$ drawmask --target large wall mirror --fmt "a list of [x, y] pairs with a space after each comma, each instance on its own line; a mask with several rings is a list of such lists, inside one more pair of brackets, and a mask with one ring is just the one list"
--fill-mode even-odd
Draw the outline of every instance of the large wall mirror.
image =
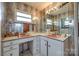
[[[72, 53], [72, 51], [74, 51], [74, 3], [64, 3], [62, 4], [62, 3], [60, 3], [61, 7], [59, 8], [59, 6], [56, 7], [55, 8], [54, 7], [50, 8], [50, 10], [49, 9], [47, 15], [50, 16], [46, 18], [46, 21], [48, 19], [51, 18], [51, 21], [49, 21], [50, 22], [49, 25], [46, 25], [47, 27], [46, 29], [48, 29], [49, 28], [50, 29], [50, 32], [55, 32], [55, 34], [68, 34], [68, 35], [71, 35], [70, 43], [72, 43], [70, 44], [71, 53]], [[53, 10], [52, 8], [54, 8]], [[54, 10], [55, 9], [55, 10]], [[52, 22], [51, 22], [52, 21]]]

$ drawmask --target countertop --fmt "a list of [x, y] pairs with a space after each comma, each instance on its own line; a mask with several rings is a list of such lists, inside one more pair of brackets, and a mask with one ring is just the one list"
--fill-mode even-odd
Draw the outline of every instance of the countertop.
[[8, 37], [3, 38], [2, 42], [3, 41], [6, 41], [13, 40], [26, 38], [30, 38], [36, 36], [40, 36], [38, 35], [43, 36], [51, 39], [60, 40], [58, 41], [63, 41], [67, 39], [67, 38], [71, 36], [72, 35], [68, 35], [65, 37], [54, 37], [50, 36], [52, 35], [52, 32], [49, 33], [45, 32], [41, 33], [35, 32], [29, 32], [28, 35], [29, 33], [29, 37], [26, 32], [26, 36], [20, 37], [16, 36]]

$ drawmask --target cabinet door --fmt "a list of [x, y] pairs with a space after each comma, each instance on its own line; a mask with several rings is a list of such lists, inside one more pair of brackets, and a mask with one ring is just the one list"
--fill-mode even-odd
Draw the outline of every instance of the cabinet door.
[[48, 41], [48, 56], [54, 56], [55, 54], [55, 49], [54, 42], [52, 41]]
[[40, 53], [40, 41], [39, 36], [32, 38], [34, 39], [33, 42], [33, 55], [39, 55]]
[[43, 39], [45, 38], [41, 38], [41, 50], [40, 50], [41, 52], [41, 56], [47, 56], [47, 41]]
[[63, 56], [64, 55], [63, 42], [55, 40], [49, 40], [48, 43], [48, 56]]

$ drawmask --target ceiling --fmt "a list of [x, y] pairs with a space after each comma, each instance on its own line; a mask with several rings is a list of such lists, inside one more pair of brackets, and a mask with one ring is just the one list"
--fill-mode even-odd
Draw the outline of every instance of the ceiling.
[[26, 4], [31, 6], [41, 11], [42, 10], [48, 6], [49, 5], [53, 3], [51, 2], [26, 2]]

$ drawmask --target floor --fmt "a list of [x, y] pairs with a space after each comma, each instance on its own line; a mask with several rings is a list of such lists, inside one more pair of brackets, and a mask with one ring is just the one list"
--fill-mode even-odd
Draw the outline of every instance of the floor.
[[22, 53], [20, 53], [20, 56], [32, 56], [32, 53], [28, 50], [26, 51], [25, 51]]

